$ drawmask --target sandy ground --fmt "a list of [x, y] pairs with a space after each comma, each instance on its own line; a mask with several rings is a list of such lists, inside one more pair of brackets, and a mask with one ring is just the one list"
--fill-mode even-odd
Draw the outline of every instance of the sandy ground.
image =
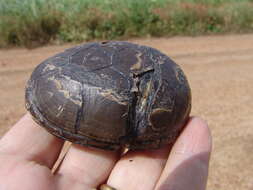
[[[179, 37], [167, 39], [139, 39], [133, 41], [155, 47], [172, 57], [183, 69], [188, 77], [192, 89], [193, 99], [193, 107], [192, 114], [201, 116], [207, 120], [210, 126], [212, 132], [214, 145], [212, 157], [210, 165], [210, 173], [207, 190], [246, 190], [253, 189], [253, 35], [230, 35], [228, 36], [202, 37]], [[24, 86], [34, 67], [46, 58], [72, 45], [66, 45], [64, 46], [56, 46], [44, 47], [32, 50], [20, 49], [0, 50], [0, 134], [1, 136], [25, 113], [24, 104]]]

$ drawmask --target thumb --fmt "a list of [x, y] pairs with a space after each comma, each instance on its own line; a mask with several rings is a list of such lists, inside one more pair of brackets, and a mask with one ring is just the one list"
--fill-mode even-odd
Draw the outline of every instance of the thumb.
[[190, 119], [186, 127], [182, 133], [179, 137], [172, 149], [168, 159], [166, 165], [158, 182], [156, 186], [156, 190], [194, 190], [205, 190], [207, 181], [208, 174], [208, 170], [210, 155], [212, 147], [212, 143], [211, 136], [209, 129], [207, 125], [204, 121], [199, 118], [194, 117]]

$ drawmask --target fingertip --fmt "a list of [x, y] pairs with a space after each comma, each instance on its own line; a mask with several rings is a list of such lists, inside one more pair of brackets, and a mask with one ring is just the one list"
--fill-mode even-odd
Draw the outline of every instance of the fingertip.
[[207, 121], [202, 118], [196, 116], [192, 116], [189, 120], [185, 128], [185, 129], [181, 135], [182, 135], [181, 139], [178, 140], [184, 141], [188, 141], [187, 145], [191, 145], [193, 146], [192, 149], [193, 152], [201, 152], [199, 151], [211, 152], [212, 148], [212, 138], [211, 131], [208, 125]]
[[191, 117], [187, 123], [184, 129], [173, 146], [164, 170], [156, 187], [156, 189], [184, 189], [186, 188], [190, 190], [205, 189], [208, 174], [208, 170], [211, 150], [212, 150], [212, 141], [211, 134], [210, 130], [206, 121], [198, 117]]
[[188, 125], [192, 124], [190, 125], [196, 125], [196, 126], [208, 128], [209, 131], [208, 124], [207, 120], [204, 119], [198, 116], [191, 116], [187, 124]]
[[202, 160], [206, 163], [210, 162], [209, 161], [212, 148], [212, 141], [211, 134], [210, 130], [206, 121], [198, 117], [191, 117], [180, 135], [172, 148], [169, 158], [173, 166], [174, 167], [184, 161], [199, 154], [205, 154], [205, 160]]
[[191, 116], [188, 121], [186, 125], [186, 127], [193, 126], [198, 127], [202, 127], [207, 130], [209, 130], [209, 129], [207, 121], [200, 117], [196, 116]]

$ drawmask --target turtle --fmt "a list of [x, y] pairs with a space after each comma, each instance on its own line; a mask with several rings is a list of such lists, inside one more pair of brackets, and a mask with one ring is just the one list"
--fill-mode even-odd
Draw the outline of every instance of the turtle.
[[52, 134], [60, 138], [80, 145], [115, 151], [123, 148], [127, 148], [131, 150], [142, 150], [157, 149], [167, 144], [174, 142], [182, 130], [189, 117], [191, 109], [191, 90], [187, 79], [180, 66], [165, 54], [154, 48], [130, 42], [122, 41], [102, 41], [85, 43], [65, 50], [47, 59], [38, 65], [32, 73], [27, 83], [25, 91], [25, 102], [26, 108], [30, 113], [36, 122]]

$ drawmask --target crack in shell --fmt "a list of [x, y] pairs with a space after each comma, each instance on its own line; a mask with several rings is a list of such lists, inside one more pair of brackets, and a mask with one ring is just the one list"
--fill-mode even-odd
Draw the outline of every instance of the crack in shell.
[[111, 100], [118, 103], [119, 104], [123, 105], [127, 105], [127, 104], [126, 100], [125, 102], [123, 98], [116, 93], [111, 90], [105, 90], [103, 91], [99, 94], [107, 99]]
[[[73, 98], [68, 90], [63, 89], [63, 85], [61, 83], [58, 79], [54, 79], [56, 78], [52, 76], [50, 77], [48, 77], [48, 81], [52, 81], [55, 85], [59, 92], [61, 92], [65, 98], [71, 101], [75, 104], [79, 106], [83, 105], [82, 104], [81, 100], [77, 99], [75, 99]], [[77, 82], [73, 80], [75, 83], [79, 83]]]
[[62, 113], [64, 111], [64, 107], [65, 105], [61, 106], [60, 106], [56, 109], [59, 111], [56, 115], [56, 117], [59, 117]]
[[139, 52], [136, 54], [137, 62], [138, 63], [133, 64], [130, 68], [130, 70], [140, 70], [142, 66], [142, 57], [141, 59], [142, 54], [143, 53]]
[[56, 66], [55, 66], [51, 64], [47, 64], [43, 69], [43, 72], [45, 72], [56, 69]]

